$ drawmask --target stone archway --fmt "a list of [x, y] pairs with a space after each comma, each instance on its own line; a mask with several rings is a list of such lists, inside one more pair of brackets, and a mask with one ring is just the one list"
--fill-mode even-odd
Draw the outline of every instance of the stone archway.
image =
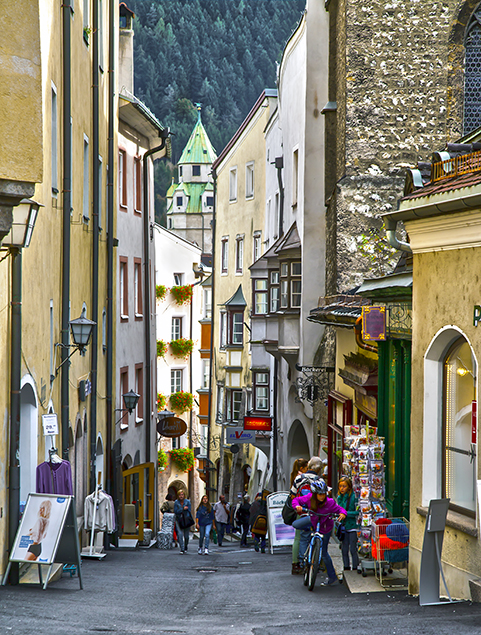
[[299, 458], [303, 458], [310, 459], [310, 454], [309, 445], [306, 433], [303, 425], [299, 420], [295, 420], [291, 426], [289, 431], [287, 448], [288, 452], [288, 465], [289, 473], [285, 476], [289, 477], [294, 461]]
[[178, 479], [169, 483], [168, 490], [168, 494], [172, 494], [173, 495], [175, 501], [177, 499], [177, 495], [179, 490], [183, 489], [186, 495], [186, 498], [189, 498], [189, 493], [187, 485], [182, 480]]
[[21, 390], [20, 403], [20, 424], [19, 447], [20, 479], [20, 506], [25, 505], [29, 492], [36, 492], [36, 470], [38, 459], [38, 408], [35, 393], [31, 384], [28, 380], [23, 383]]

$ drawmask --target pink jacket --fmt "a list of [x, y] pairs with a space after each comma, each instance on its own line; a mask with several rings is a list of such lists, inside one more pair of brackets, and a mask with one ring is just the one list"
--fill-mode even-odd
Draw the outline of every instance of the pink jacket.
[[[320, 534], [326, 534], [331, 532], [334, 525], [334, 520], [328, 516], [318, 516], [313, 514], [311, 517], [311, 522], [314, 529], [316, 529], [318, 521], [320, 520]], [[346, 510], [339, 506], [334, 499], [327, 497], [325, 503], [318, 510], [318, 514], [342, 514], [347, 515]], [[292, 500], [292, 506], [294, 509], [298, 506], [310, 508], [310, 502], [312, 497], [312, 493], [309, 493], [303, 496], [297, 497]]]

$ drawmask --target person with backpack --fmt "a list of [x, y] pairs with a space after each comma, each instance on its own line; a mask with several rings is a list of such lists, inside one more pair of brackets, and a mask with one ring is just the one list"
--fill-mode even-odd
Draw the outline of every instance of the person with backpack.
[[[305, 474], [308, 468], [308, 460], [304, 458], [297, 458], [294, 462], [290, 480], [290, 501], [299, 494], [299, 485], [304, 482], [306, 482]], [[300, 530], [296, 529], [292, 550], [292, 566], [291, 571], [292, 575], [301, 574], [303, 573], [303, 569], [299, 564], [298, 560], [300, 536], [301, 534]]]
[[242, 503], [237, 511], [236, 515], [236, 519], [238, 524], [242, 530], [242, 534], [240, 543], [240, 547], [247, 547], [247, 536], [249, 529], [249, 522], [251, 506], [250, 501], [250, 497], [247, 495], [245, 495]]
[[259, 544], [262, 553], [265, 553], [267, 526], [267, 504], [262, 492], [259, 492], [256, 496], [255, 500], [251, 507], [250, 512], [249, 523], [254, 540], [254, 547], [256, 552], [259, 552]]
[[352, 482], [350, 478], [346, 476], [339, 478], [337, 503], [347, 511], [347, 516], [343, 524], [345, 529], [344, 536], [341, 541], [341, 548], [344, 570], [351, 570], [349, 555], [349, 551], [351, 553], [352, 563], [352, 569], [361, 573], [359, 566], [359, 559], [357, 547], [357, 520], [358, 516], [357, 505], [357, 500], [353, 490]]

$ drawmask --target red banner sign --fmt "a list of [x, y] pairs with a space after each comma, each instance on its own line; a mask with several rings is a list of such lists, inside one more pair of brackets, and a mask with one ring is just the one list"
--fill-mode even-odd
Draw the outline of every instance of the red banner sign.
[[272, 431], [272, 419], [269, 417], [263, 417], [246, 416], [244, 419], [244, 430], [267, 431]]
[[476, 445], [477, 441], [477, 403], [476, 401], [472, 401], [472, 420], [471, 439], [471, 443]]

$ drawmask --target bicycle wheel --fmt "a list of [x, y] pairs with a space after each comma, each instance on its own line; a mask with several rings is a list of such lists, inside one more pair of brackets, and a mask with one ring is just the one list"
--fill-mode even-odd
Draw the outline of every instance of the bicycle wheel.
[[304, 561], [304, 565], [303, 582], [304, 586], [307, 586], [308, 584], [310, 567], [308, 563], [308, 558], [306, 557]]
[[317, 575], [319, 568], [321, 549], [321, 542], [319, 538], [315, 536], [312, 548], [311, 559], [311, 564], [309, 569], [308, 578], [308, 588], [311, 592], [314, 588]]

